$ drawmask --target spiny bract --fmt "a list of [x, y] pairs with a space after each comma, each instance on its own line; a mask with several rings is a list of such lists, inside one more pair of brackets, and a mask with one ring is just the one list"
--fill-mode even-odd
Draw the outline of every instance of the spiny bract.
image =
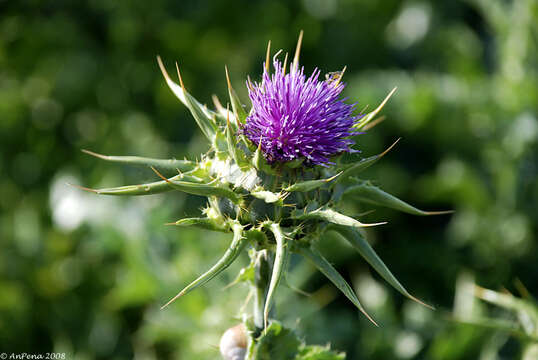
[[[107, 156], [85, 151], [90, 154], [109, 161], [150, 166], [162, 180], [146, 184], [96, 190], [87, 189], [98, 194], [115, 195], [146, 195], [175, 190], [206, 197], [208, 201], [202, 217], [181, 219], [172, 224], [179, 226], [197, 226], [205, 229], [233, 233], [232, 241], [227, 251], [216, 264], [176, 295], [167, 305], [179, 297], [204, 284], [229, 266], [245, 248], [254, 249], [251, 254], [264, 250], [269, 251], [274, 259], [264, 305], [264, 323], [266, 324], [276, 288], [281, 278], [290, 252], [300, 254], [315, 265], [336, 286], [370, 319], [351, 287], [326, 259], [315, 248], [315, 241], [329, 231], [335, 232], [348, 241], [382, 277], [406, 297], [418, 301], [398, 281], [373, 250], [361, 232], [361, 228], [378, 224], [365, 224], [340, 212], [342, 202], [352, 200], [391, 208], [417, 215], [432, 215], [442, 212], [424, 212], [396, 198], [368, 182], [357, 178], [359, 173], [379, 160], [390, 148], [380, 154], [330, 166], [314, 166], [328, 163], [330, 157], [342, 152], [349, 152], [353, 141], [350, 137], [356, 132], [367, 129], [393, 92], [374, 111], [359, 117], [351, 116], [352, 107], [337, 99], [343, 87], [340, 72], [324, 81], [318, 80], [319, 70], [306, 81], [299, 67], [299, 58], [301, 34], [294, 59], [290, 65], [291, 73], [286, 73], [286, 60], [283, 66], [275, 60], [276, 73], [271, 78], [269, 72], [270, 45], [268, 48], [263, 79], [260, 85], [250, 85], [250, 97], [254, 105], [248, 114], [235, 93], [226, 72], [230, 103], [233, 111], [223, 108], [218, 99], [214, 98], [216, 110], [209, 110], [186, 91], [178, 69], [179, 85], [170, 78], [160, 58], [158, 62], [169, 88], [189, 110], [210, 144], [210, 149], [199, 161], [154, 159], [137, 157]], [[175, 176], [166, 178], [160, 172], [178, 172]]]

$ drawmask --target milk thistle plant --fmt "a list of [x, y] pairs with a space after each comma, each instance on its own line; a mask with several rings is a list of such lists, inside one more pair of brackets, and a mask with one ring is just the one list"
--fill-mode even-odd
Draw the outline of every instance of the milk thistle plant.
[[[250, 284], [253, 306], [252, 311], [244, 315], [242, 324], [227, 331], [221, 340], [221, 352], [226, 359], [342, 359], [344, 355], [333, 352], [326, 347], [306, 346], [272, 317], [275, 294], [291, 253], [299, 254], [321, 271], [373, 324], [378, 325], [364, 308], [350, 285], [316, 248], [316, 242], [331, 230], [342, 237], [391, 285], [406, 297], [424, 305], [404, 288], [367, 242], [360, 229], [384, 223], [365, 224], [339, 211], [343, 202], [352, 200], [392, 208], [416, 215], [429, 215], [443, 213], [422, 211], [398, 199], [359, 177], [361, 172], [381, 159], [396, 143], [380, 154], [368, 157], [357, 156], [355, 161], [345, 163], [340, 155], [359, 152], [354, 149], [355, 137], [372, 127], [377, 121], [376, 117], [394, 91], [375, 109], [369, 113], [354, 115], [356, 104], [349, 104], [339, 96], [346, 85], [342, 81], [343, 71], [330, 73], [323, 77], [317, 68], [309, 77], [299, 63], [302, 36], [301, 32], [293, 60], [288, 64], [287, 53], [281, 62], [280, 51], [271, 58], [270, 41], [261, 80], [255, 83], [249, 79], [246, 83], [252, 105], [249, 109], [240, 101], [231, 85], [227, 70], [229, 105], [225, 109], [215, 96], [215, 110], [208, 109], [187, 92], [177, 66], [179, 84], [173, 81], [159, 57], [158, 62], [169, 88], [189, 110], [209, 144], [209, 151], [198, 160], [167, 160], [136, 157], [107, 156], [85, 151], [106, 161], [150, 166], [161, 180], [151, 183], [96, 190], [86, 189], [98, 194], [111, 195], [150, 195], [174, 190], [207, 197], [207, 206], [200, 217], [181, 219], [171, 224], [179, 227], [194, 226], [209, 230], [230, 233], [232, 240], [224, 255], [207, 271], [184, 288], [163, 307], [203, 285], [225, 270], [244, 251], [249, 252], [250, 264], [241, 271], [237, 279]], [[168, 178], [161, 174], [162, 170], [177, 171], [177, 175]], [[285, 343], [286, 347], [276, 345]]]

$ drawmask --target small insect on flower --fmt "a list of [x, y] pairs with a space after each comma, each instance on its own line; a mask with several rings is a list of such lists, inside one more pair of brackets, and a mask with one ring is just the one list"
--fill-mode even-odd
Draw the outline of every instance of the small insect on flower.
[[284, 162], [304, 158], [307, 165], [330, 165], [330, 157], [339, 153], [356, 151], [350, 147], [355, 143], [350, 137], [357, 134], [352, 127], [359, 117], [352, 114], [355, 108], [354, 104], [348, 104], [339, 96], [346, 85], [340, 81], [344, 71], [330, 73], [326, 81], [320, 80], [320, 70], [316, 68], [308, 78], [304, 73], [304, 67], [299, 68], [297, 60], [293, 62], [288, 73], [286, 71], [286, 61], [280, 62], [276, 57], [273, 59], [274, 73], [270, 73], [268, 64], [265, 65], [262, 81], [258, 83], [247, 82], [253, 109], [245, 121], [244, 133], [251, 141], [260, 147], [269, 163]]

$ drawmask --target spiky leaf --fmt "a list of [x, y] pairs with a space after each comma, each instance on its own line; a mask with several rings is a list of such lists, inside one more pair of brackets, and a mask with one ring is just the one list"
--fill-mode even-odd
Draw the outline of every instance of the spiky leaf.
[[197, 183], [179, 180], [172, 178], [167, 179], [165, 178], [153, 168], [154, 171], [171, 187], [178, 190], [191, 194], [203, 196], [211, 196], [224, 197], [230, 199], [232, 202], [237, 203], [240, 201], [241, 197], [226, 186], [225, 185], [219, 184], [217, 180], [215, 180], [210, 183]]
[[330, 223], [360, 228], [362, 227], [375, 226], [385, 224], [386, 222], [367, 224], [362, 223], [357, 220], [345, 215], [338, 212], [327, 207], [319, 208], [315, 210], [309, 211], [306, 208], [301, 210], [294, 210], [291, 215], [293, 219], [302, 220], [322, 220]]
[[337, 178], [341, 173], [339, 173], [329, 178], [323, 179], [314, 180], [310, 180], [299, 182], [294, 183], [284, 188], [285, 191], [290, 192], [306, 192], [314, 190], [323, 186]]
[[343, 166], [343, 170], [342, 174], [338, 177], [334, 183], [338, 183], [349, 178], [351, 176], [357, 175], [375, 163], [379, 160], [385, 155], [397, 144], [400, 139], [397, 139], [392, 145], [380, 154], [365, 158], [356, 163], [352, 164], [347, 164]]
[[[101, 195], [128, 196], [148, 195], [157, 194], [165, 192], [174, 190], [168, 183], [168, 181], [161, 181], [143, 184], [135, 185], [130, 185], [110, 188], [94, 189], [76, 186], [82, 189], [88, 191]], [[177, 175], [167, 180], [173, 180], [178, 179], [182, 176]]]
[[358, 122], [354, 125], [355, 128], [360, 129], [365, 127], [368, 123], [374, 119], [377, 114], [378, 114], [388, 101], [389, 99], [394, 93], [397, 89], [398, 88], [393, 88], [391, 91], [377, 108], [373, 111], [367, 114]]
[[390, 208], [411, 214], [423, 216], [430, 215], [436, 215], [452, 213], [452, 211], [423, 211], [403, 201], [375, 186], [367, 182], [362, 182], [357, 185], [352, 186], [344, 191], [344, 197], [349, 196], [356, 200], [371, 204]]
[[213, 219], [207, 218], [184, 218], [172, 223], [166, 224], [167, 225], [181, 226], [182, 227], [193, 226], [201, 228], [208, 230], [224, 232], [228, 232], [229, 228], [227, 225], [217, 222]]
[[410, 299], [431, 308], [431, 306], [425, 304], [413, 296], [405, 289], [388, 268], [373, 249], [364, 237], [360, 233], [356, 228], [338, 225], [332, 225], [327, 228], [336, 232], [349, 242], [370, 265], [392, 286], [402, 294]]
[[134, 156], [111, 156], [99, 154], [88, 150], [82, 149], [81, 151], [85, 153], [98, 158], [106, 161], [131, 165], [151, 166], [163, 169], [173, 170], [178, 171], [185, 172], [193, 170], [196, 166], [196, 164], [192, 162], [187, 160], [167, 159], [158, 159]]
[[248, 242], [246, 238], [243, 235], [243, 229], [241, 225], [237, 223], [232, 224], [233, 235], [233, 240], [223, 256], [219, 259], [215, 265], [183, 289], [177, 295], [164, 305], [161, 307], [164, 308], [180, 297], [188, 293], [198, 287], [203, 285], [212, 279], [228, 267], [234, 261], [244, 248]]
[[377, 326], [377, 323], [370, 317], [361, 304], [352, 288], [347, 282], [329, 262], [316, 250], [312, 248], [302, 247], [297, 247], [296, 251], [307, 259], [335, 285], [370, 321]]
[[159, 56], [157, 57], [158, 63], [167, 84], [172, 91], [189, 110], [200, 128], [206, 137], [213, 143], [216, 131], [216, 121], [215, 123], [216, 114], [200, 103], [191, 95], [187, 92], [179, 74], [179, 68], [178, 70], [178, 74], [180, 78], [180, 85], [171, 80]]

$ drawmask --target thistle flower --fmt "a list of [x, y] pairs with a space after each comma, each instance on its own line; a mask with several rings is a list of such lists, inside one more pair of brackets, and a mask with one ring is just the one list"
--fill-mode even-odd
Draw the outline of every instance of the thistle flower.
[[254, 144], [259, 144], [266, 158], [270, 163], [291, 161], [305, 157], [307, 165], [327, 164], [331, 156], [344, 152], [352, 152], [351, 146], [355, 142], [349, 138], [357, 132], [351, 128], [357, 118], [352, 115], [354, 106], [344, 102], [339, 96], [345, 86], [340, 80], [340, 75], [335, 79], [319, 80], [320, 70], [316, 69], [307, 80], [303, 69], [293, 65], [290, 72], [286, 73], [286, 65], [275, 59], [273, 63], [275, 71], [271, 75], [267, 65], [264, 70], [262, 83], [247, 82], [252, 109], [244, 128], [244, 133]]
[[[171, 159], [167, 160], [127, 156], [107, 156], [85, 151], [89, 154], [111, 162], [148, 166], [162, 179], [151, 183], [95, 190], [83, 188], [98, 194], [113, 195], [147, 195], [176, 190], [207, 198], [207, 206], [199, 217], [181, 219], [168, 225], [198, 227], [208, 230], [230, 233], [232, 238], [229, 248], [211, 268], [188, 285], [163, 307], [209, 281], [226, 269], [247, 248], [252, 261], [247, 269], [237, 279], [251, 285], [254, 301], [252, 319], [245, 322], [251, 336], [259, 336], [262, 330], [279, 332], [277, 322], [268, 322], [275, 294], [291, 252], [299, 254], [312, 263], [367, 317], [374, 323], [347, 282], [316, 248], [316, 242], [331, 230], [346, 240], [383, 278], [403, 295], [422, 304], [404, 288], [367, 242], [361, 228], [385, 223], [366, 224], [341, 212], [346, 200], [387, 207], [417, 215], [432, 215], [444, 212], [423, 212], [366, 181], [358, 178], [361, 172], [381, 159], [396, 143], [380, 154], [336, 165], [329, 162], [329, 158], [343, 152], [352, 152], [353, 136], [359, 131], [371, 128], [380, 121], [376, 116], [393, 93], [395, 88], [377, 108], [360, 118], [352, 116], [354, 105], [346, 104], [339, 96], [344, 86], [341, 82], [341, 74], [321, 82], [318, 69], [307, 79], [298, 63], [302, 31], [289, 74], [285, 72], [286, 62], [273, 61], [275, 73], [269, 74], [270, 45], [267, 52], [263, 77], [260, 84], [247, 83], [253, 108], [248, 113], [234, 91], [227, 71], [229, 103], [233, 111], [226, 108], [214, 97], [216, 111], [208, 109], [187, 92], [177, 66], [179, 85], [170, 78], [160, 58], [158, 62], [167, 84], [180, 101], [187, 107], [209, 143], [209, 151], [197, 161]], [[311, 165], [321, 164], [326, 167], [312, 166], [307, 171], [299, 172], [294, 169], [302, 160]], [[263, 341], [252, 337], [248, 352], [257, 351], [250, 348]], [[178, 172], [168, 178], [160, 172]]]

